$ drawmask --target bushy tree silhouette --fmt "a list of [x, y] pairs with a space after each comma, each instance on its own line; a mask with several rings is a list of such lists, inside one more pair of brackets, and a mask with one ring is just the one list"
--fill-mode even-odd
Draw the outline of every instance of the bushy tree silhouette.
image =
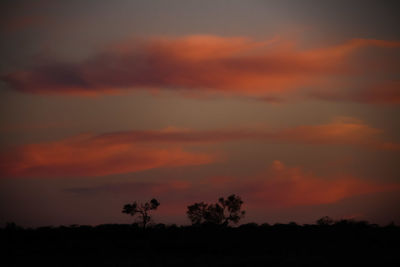
[[147, 224], [151, 221], [151, 217], [148, 213], [152, 210], [156, 210], [160, 204], [157, 200], [153, 198], [150, 202], [142, 203], [137, 203], [136, 201], [133, 203], [124, 205], [122, 212], [128, 214], [132, 216], [134, 216], [138, 214], [142, 224], [143, 228], [145, 229]]
[[243, 202], [240, 197], [233, 194], [234, 195], [230, 195], [227, 199], [224, 199], [223, 197], [219, 199], [219, 202], [223, 209], [223, 217], [224, 219], [223, 224], [229, 225], [229, 222], [238, 223], [241, 218], [245, 216], [245, 211], [241, 211], [241, 207], [243, 203]]
[[203, 224], [203, 223], [224, 225], [227, 226], [231, 222], [236, 224], [245, 215], [245, 211], [242, 211], [241, 208], [243, 202], [239, 196], [233, 194], [225, 198], [221, 197], [216, 204], [207, 204], [203, 202], [193, 204], [188, 206], [187, 215], [189, 219], [193, 225]]
[[316, 221], [317, 225], [324, 226], [332, 225], [334, 222], [334, 220], [328, 216], [325, 216], [321, 218]]
[[202, 202], [198, 203], [194, 203], [193, 205], [188, 206], [187, 215], [191, 222], [196, 225], [201, 224], [205, 222], [205, 216], [206, 210], [208, 206], [206, 203]]

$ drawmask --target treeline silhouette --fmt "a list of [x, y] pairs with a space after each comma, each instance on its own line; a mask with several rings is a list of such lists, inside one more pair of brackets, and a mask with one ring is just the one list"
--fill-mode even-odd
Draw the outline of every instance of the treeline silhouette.
[[11, 223], [0, 229], [1, 250], [5, 256], [1, 258], [2, 266], [170, 266], [327, 266], [355, 265], [378, 266], [400, 266], [400, 227], [393, 225], [383, 227], [363, 221], [342, 220], [327, 224], [299, 225], [295, 223], [273, 225], [250, 223], [234, 227], [208, 224], [191, 226], [182, 226], [159, 224], [151, 225], [145, 229], [138, 223], [129, 225], [121, 224], [111, 224], [95, 226], [82, 226], [78, 225], [54, 227], [23, 228]]
[[[193, 225], [200, 225], [207, 224], [228, 226], [230, 222], [236, 224], [244, 217], [245, 213], [242, 209], [243, 200], [238, 196], [232, 194], [225, 199], [224, 197], [220, 197], [217, 203], [213, 204], [209, 204], [202, 202], [196, 203], [188, 206], [186, 214]], [[152, 219], [150, 212], [157, 209], [160, 205], [160, 203], [157, 199], [153, 198], [149, 202], [139, 203], [136, 201], [131, 204], [124, 204], [122, 212], [128, 214], [136, 218], [144, 229]]]
[[216, 266], [340, 266], [344, 265], [383, 266], [400, 266], [400, 227], [393, 224], [381, 226], [364, 221], [348, 220], [334, 220], [327, 216], [317, 220], [315, 224], [300, 225], [294, 222], [287, 224], [265, 224], [248, 223], [233, 227], [244, 215], [241, 198], [235, 195], [219, 198], [217, 203], [209, 204], [201, 202], [188, 206], [187, 215], [192, 224], [191, 226], [182, 226], [151, 223], [149, 212], [157, 209], [161, 205], [155, 198], [145, 203], [134, 202], [123, 206], [122, 212], [137, 217], [139, 222], [131, 224], [108, 224], [95, 226], [75, 225], [55, 227], [24, 228], [11, 223], [0, 229], [1, 250], [5, 256], [0, 259], [2, 266]]

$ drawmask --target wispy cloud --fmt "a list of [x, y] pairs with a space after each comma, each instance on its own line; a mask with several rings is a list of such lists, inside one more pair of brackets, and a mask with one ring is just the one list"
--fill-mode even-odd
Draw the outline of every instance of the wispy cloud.
[[[197, 35], [178, 38], [161, 37], [142, 40], [131, 40], [111, 46], [107, 49], [79, 63], [47, 62], [38, 62], [36, 67], [6, 74], [1, 77], [11, 88], [23, 92], [39, 94], [70, 94], [83, 95], [116, 94], [129, 90], [173, 90], [183, 92], [191, 91], [200, 94], [241, 95], [256, 97], [263, 99], [280, 99], [292, 94], [319, 96], [323, 99], [353, 101], [369, 103], [398, 103], [398, 81], [393, 80], [394, 74], [398, 74], [398, 63], [393, 64], [384, 60], [380, 64], [386, 66], [386, 77], [376, 73], [375, 69], [364, 62], [358, 62], [353, 55], [364, 48], [370, 47], [399, 50], [400, 42], [393, 41], [362, 39], [354, 39], [342, 44], [320, 48], [302, 49], [293, 41], [284, 41], [277, 38], [265, 41], [258, 41], [242, 37], [224, 37], [205, 35]], [[357, 82], [360, 77], [372, 82], [383, 84], [384, 89], [375, 90], [368, 84]], [[335, 87], [337, 79], [353, 88], [351, 93], [345, 92]]]
[[287, 166], [279, 160], [274, 160], [265, 170], [244, 176], [212, 176], [199, 179], [180, 179], [167, 179], [156, 182], [137, 182], [110, 184], [105, 184], [100, 186], [69, 188], [65, 191], [75, 194], [84, 195], [97, 194], [101, 195], [116, 194], [120, 196], [134, 196], [145, 199], [155, 196], [164, 200], [165, 205], [162, 212], [167, 215], [171, 212], [179, 211], [183, 214], [187, 205], [197, 201], [214, 201], [217, 196], [234, 192], [243, 198], [247, 207], [251, 209], [263, 209], [267, 210], [305, 206], [314, 206], [335, 203], [348, 198], [384, 192], [391, 192], [400, 191], [400, 183], [369, 180], [350, 175], [327, 175], [323, 176], [317, 175], [298, 166]]
[[267, 169], [258, 173], [244, 177], [219, 177], [217, 176], [208, 178], [202, 182], [211, 185], [212, 190], [222, 190], [227, 188], [233, 192], [239, 193], [247, 200], [247, 204], [254, 208], [284, 208], [300, 206], [309, 206], [333, 203], [355, 196], [370, 194], [381, 192], [396, 191], [400, 191], [400, 184], [396, 183], [380, 182], [364, 179], [350, 175], [337, 175], [319, 176], [301, 167], [293, 167], [287, 166], [279, 160], [275, 160]]
[[202, 153], [194, 153], [186, 151], [179, 146], [159, 146], [126, 142], [115, 142], [111, 139], [98, 141], [90, 135], [80, 135], [75, 137], [53, 142], [25, 145], [5, 151], [0, 156], [0, 171], [3, 176], [32, 177], [95, 176], [102, 176], [106, 175], [141, 171], [155, 168], [207, 164], [215, 161], [215, 156]]
[[362, 88], [358, 90], [326, 90], [316, 91], [310, 92], [310, 96], [320, 99], [330, 101], [346, 101], [364, 103], [381, 105], [390, 104], [400, 104], [400, 81], [396, 80], [394, 81], [386, 81], [378, 83], [374, 83], [367, 85]]
[[222, 142], [231, 142], [244, 140], [271, 143], [286, 144], [340, 145], [365, 147], [371, 149], [400, 150], [400, 144], [384, 140], [381, 135], [383, 131], [372, 127], [356, 119], [339, 117], [327, 124], [313, 125], [307, 125], [271, 131], [259, 127], [255, 129], [226, 129], [199, 131], [175, 128], [169, 128], [162, 130], [116, 132], [96, 135], [84, 134], [57, 141], [23, 145], [17, 147], [4, 150], [0, 153], [0, 173], [4, 176], [42, 176], [47, 177], [70, 176], [97, 176], [141, 171], [155, 168], [207, 164], [220, 160], [220, 153], [214, 152], [199, 153], [190, 151], [189, 146], [202, 146], [206, 144], [215, 145]]
[[335, 117], [328, 123], [313, 125], [303, 125], [273, 130], [269, 130], [268, 127], [260, 125], [252, 128], [237, 128], [209, 130], [197, 130], [174, 128], [172, 127], [161, 130], [135, 131], [117, 132], [103, 134], [92, 137], [99, 142], [123, 142], [146, 143], [185, 144], [197, 144], [227, 142], [231, 142], [240, 140], [261, 141], [269, 143], [308, 144], [343, 145], [362, 146], [375, 149], [395, 149], [396, 143], [387, 141], [382, 138], [383, 130], [375, 128], [356, 118], [350, 117]]
[[[345, 175], [322, 177], [318, 176], [299, 167], [288, 167], [276, 159], [273, 163], [270, 168], [254, 177], [251, 183], [251, 179], [243, 184], [248, 183], [249, 192], [244, 192], [254, 202], [261, 204], [266, 203], [270, 206], [277, 207], [287, 207], [309, 205], [316, 205], [334, 203], [343, 199], [355, 196], [390, 191], [400, 191], [400, 183], [389, 183], [367, 180], [350, 175]], [[257, 185], [254, 188], [253, 183]], [[244, 184], [243, 188], [247, 187]]]

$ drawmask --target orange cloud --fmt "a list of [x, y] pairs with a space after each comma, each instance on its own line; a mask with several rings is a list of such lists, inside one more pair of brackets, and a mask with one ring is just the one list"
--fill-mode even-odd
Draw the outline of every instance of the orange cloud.
[[310, 92], [310, 96], [321, 99], [331, 101], [349, 101], [363, 103], [375, 104], [379, 105], [392, 104], [400, 104], [400, 81], [384, 81], [386, 82], [377, 83], [366, 86], [365, 85], [362, 89], [345, 91], [346, 90], [334, 90], [316, 91]]
[[188, 152], [182, 148], [187, 145], [194, 146], [246, 140], [273, 143], [347, 145], [368, 147], [373, 149], [400, 150], [400, 144], [392, 142], [384, 141], [380, 138], [382, 130], [371, 127], [356, 119], [340, 117], [330, 123], [319, 125], [308, 125], [274, 131], [267, 131], [263, 129], [247, 129], [196, 131], [185, 129], [171, 128], [164, 130], [119, 132], [96, 135], [84, 134], [58, 141], [24, 145], [16, 148], [3, 151], [0, 155], [0, 173], [7, 176], [95, 176], [133, 172], [155, 168], [207, 164], [216, 161], [216, 155]]
[[275, 160], [268, 169], [256, 175], [241, 178], [235, 177], [213, 177], [206, 180], [209, 185], [215, 189], [229, 188], [230, 190], [239, 194], [248, 201], [247, 204], [253, 207], [276, 208], [325, 204], [334, 203], [346, 198], [361, 195], [392, 191], [400, 191], [400, 183], [387, 183], [361, 179], [350, 175], [346, 175], [331, 177], [319, 177], [310, 172], [305, 172], [302, 168], [296, 167], [287, 167], [282, 162]]
[[366, 180], [348, 175], [336, 177], [318, 177], [311, 173], [304, 172], [301, 168], [288, 168], [279, 161], [275, 161], [270, 169], [256, 178], [260, 181], [259, 190], [252, 192], [252, 196], [260, 201], [264, 201], [270, 205], [277, 206], [290, 206], [315, 205], [333, 203], [346, 198], [361, 195], [382, 192], [400, 190], [400, 184], [386, 183], [382, 183]]
[[277, 140], [288, 141], [299, 143], [322, 144], [339, 144], [362, 145], [376, 145], [376, 143], [380, 143], [379, 136], [383, 131], [369, 126], [361, 121], [350, 117], [337, 117], [330, 123], [319, 125], [309, 125], [296, 127], [282, 130], [275, 134], [274, 138]]
[[[132, 40], [112, 46], [106, 50], [78, 64], [57, 63], [57, 62], [41, 64], [32, 69], [18, 71], [5, 75], [1, 78], [13, 89], [23, 92], [43, 94], [76, 94], [80, 95], [117, 94], [127, 90], [157, 89], [162, 90], [178, 90], [182, 92], [211, 93], [255, 96], [264, 99], [278, 99], [282, 96], [308, 88], [320, 89], [341, 77], [358, 79], [354, 68], [369, 69], [365, 64], [359, 64], [350, 56], [363, 47], [400, 48], [400, 42], [380, 40], [354, 39], [339, 45], [317, 49], [298, 49], [294, 42], [282, 41], [277, 38], [266, 41], [257, 41], [242, 37], [223, 37], [204, 35], [196, 35], [179, 38], [154, 38], [146, 40]], [[348, 97], [351, 101], [372, 102], [364, 97]], [[385, 100], [387, 91], [378, 92], [376, 98]], [[374, 75], [371, 71], [365, 79], [369, 79]], [[398, 69], [394, 68], [391, 73], [398, 73]]]
[[44, 177], [75, 176], [99, 176], [140, 171], [154, 168], [206, 164], [213, 162], [216, 158], [212, 155], [188, 152], [177, 146], [158, 146], [145, 144], [104, 141], [99, 142], [90, 135], [81, 135], [79, 136], [54, 142], [35, 144], [23, 145], [13, 150], [4, 151], [0, 157], [0, 172], [4, 176]]
[[133, 195], [147, 198], [156, 195], [164, 201], [163, 213], [167, 215], [176, 211], [184, 212], [187, 205], [197, 201], [214, 201], [218, 196], [234, 193], [240, 195], [244, 201], [247, 208], [259, 210], [269, 210], [302, 206], [312, 206], [335, 203], [348, 198], [385, 192], [395, 192], [400, 191], [400, 182], [384, 182], [380, 180], [365, 179], [349, 175], [337, 175], [319, 176], [300, 167], [289, 167], [280, 161], [275, 159], [269, 167], [258, 173], [240, 177], [234, 176], [214, 176], [201, 179], [190, 179], [184, 180], [168, 179], [158, 182], [136, 182], [120, 184], [111, 184], [88, 188], [71, 188], [66, 191], [77, 194], [108, 193], [122, 195]]
[[385, 141], [381, 138], [383, 130], [372, 127], [360, 120], [350, 117], [336, 117], [329, 123], [317, 125], [306, 125], [272, 131], [261, 128], [245, 129], [224, 129], [201, 131], [196, 131], [188, 129], [171, 128], [171, 129], [156, 131], [131, 131], [105, 134], [94, 137], [98, 142], [135, 142], [154, 143], [158, 142], [163, 143], [185, 143], [189, 144], [204, 143], [208, 143], [229, 142], [241, 140], [252, 140], [276, 143], [326, 144], [353, 145], [363, 146], [380, 149], [396, 150], [399, 144]]

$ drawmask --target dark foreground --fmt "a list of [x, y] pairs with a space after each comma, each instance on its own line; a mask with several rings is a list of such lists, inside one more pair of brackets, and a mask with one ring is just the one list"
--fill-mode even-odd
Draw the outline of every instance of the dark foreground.
[[96, 227], [76, 226], [52, 228], [24, 229], [12, 225], [0, 230], [1, 250], [6, 255], [1, 258], [0, 266], [345, 266], [400, 266], [400, 227], [393, 226], [381, 227], [373, 225], [345, 221], [334, 225], [311, 225], [299, 226], [295, 224], [270, 226], [266, 225], [258, 226], [254, 224], [243, 225], [237, 228], [230, 228], [210, 226], [194, 227], [182, 227], [157, 225], [144, 231], [135, 225], [101, 225]]

